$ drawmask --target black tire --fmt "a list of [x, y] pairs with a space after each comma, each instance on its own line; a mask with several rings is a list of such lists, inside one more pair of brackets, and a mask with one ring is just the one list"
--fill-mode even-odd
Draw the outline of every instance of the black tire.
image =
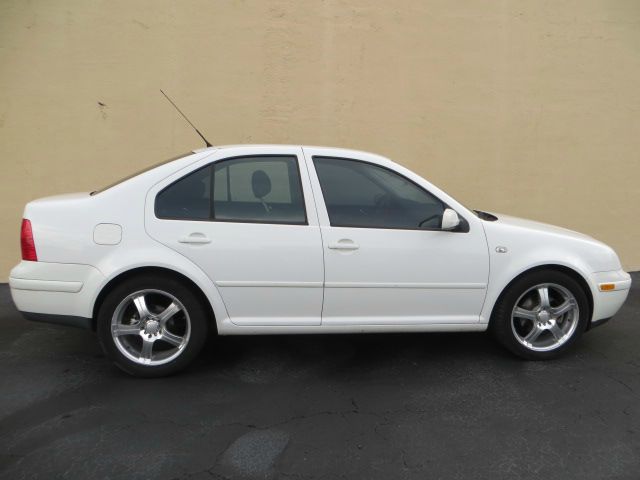
[[[587, 295], [581, 285], [569, 275], [559, 271], [551, 270], [537, 270], [519, 277], [508, 286], [499, 299], [494, 309], [490, 323], [490, 329], [493, 334], [500, 344], [519, 357], [529, 360], [546, 360], [555, 358], [566, 352], [580, 337], [586, 329], [591, 315]], [[544, 351], [536, 351], [524, 345], [517, 338], [512, 327], [512, 314], [518, 300], [528, 291], [534, 287], [542, 284], [554, 284], [562, 286], [572, 294], [578, 306], [579, 311], [577, 325], [572, 334], [566, 338], [562, 344], [550, 350]]]
[[[209, 326], [209, 311], [198, 297], [191, 289], [178, 280], [169, 276], [143, 274], [125, 280], [108, 293], [101, 306], [97, 316], [97, 334], [103, 350], [107, 356], [121, 369], [127, 373], [139, 377], [160, 377], [174, 374], [188, 366], [202, 349], [208, 336]], [[189, 335], [184, 335], [185, 343], [176, 353], [176, 358], [159, 365], [143, 365], [128, 358], [118, 347], [111, 332], [114, 314], [124, 300], [132, 294], [147, 290], [153, 290], [167, 293], [179, 301], [187, 312], [190, 331]]]

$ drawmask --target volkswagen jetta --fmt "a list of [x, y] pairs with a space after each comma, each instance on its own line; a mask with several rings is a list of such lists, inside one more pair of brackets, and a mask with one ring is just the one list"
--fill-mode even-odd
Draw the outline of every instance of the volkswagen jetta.
[[207, 148], [152, 168], [100, 191], [50, 197], [27, 203], [21, 230], [22, 260], [10, 273], [10, 288], [15, 303], [28, 319], [94, 329], [106, 354], [122, 369], [137, 376], [158, 376], [173, 373], [186, 366], [199, 352], [210, 332], [222, 335], [304, 333], [474, 331], [491, 330], [505, 347], [525, 359], [548, 359], [563, 353], [588, 329], [612, 317], [625, 301], [631, 282], [613, 249], [590, 237], [561, 228], [507, 216], [469, 210], [425, 179], [381, 156], [352, 150], [314, 147], [252, 145]]

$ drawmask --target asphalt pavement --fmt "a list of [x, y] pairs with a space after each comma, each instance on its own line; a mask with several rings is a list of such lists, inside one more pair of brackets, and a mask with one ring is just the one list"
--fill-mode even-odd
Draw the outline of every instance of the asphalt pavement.
[[207, 479], [211, 478], [370, 479], [639, 479], [640, 473], [640, 274], [634, 274], [634, 286], [626, 305], [614, 320], [585, 334], [577, 346], [561, 359], [548, 362], [526, 362], [513, 357], [484, 333], [228, 337], [214, 338], [194, 365], [180, 375], [162, 379], [135, 379], [119, 371], [104, 358], [93, 332], [28, 322], [14, 309], [6, 284], [0, 287], [0, 479]]

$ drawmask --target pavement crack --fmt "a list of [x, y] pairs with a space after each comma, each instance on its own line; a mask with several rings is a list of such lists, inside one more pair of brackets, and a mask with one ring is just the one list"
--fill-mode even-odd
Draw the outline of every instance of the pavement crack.
[[609, 375], [607, 375], [607, 377], [622, 385], [632, 393], [636, 394], [633, 388], [623, 381], [613, 376]]

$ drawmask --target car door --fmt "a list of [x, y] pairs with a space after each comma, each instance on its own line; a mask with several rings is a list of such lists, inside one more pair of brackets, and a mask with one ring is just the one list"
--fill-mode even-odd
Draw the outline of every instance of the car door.
[[[359, 325], [461, 324], [478, 322], [486, 290], [489, 268], [489, 259], [484, 231], [478, 219], [448, 197], [446, 203], [426, 189], [427, 182], [416, 175], [390, 162], [375, 155], [359, 154], [344, 158], [339, 151], [328, 149], [304, 148], [318, 207], [323, 243], [325, 266], [325, 288], [322, 319], [322, 325], [354, 324]], [[441, 231], [440, 226], [443, 210], [453, 206], [463, 218], [459, 231]]]
[[147, 196], [146, 228], [150, 236], [196, 263], [211, 279], [220, 293], [231, 321], [238, 325], [319, 325], [322, 304], [323, 266], [321, 238], [307, 171], [302, 160], [302, 150], [298, 147], [236, 147], [221, 149], [189, 169], [174, 175], [152, 189]]

